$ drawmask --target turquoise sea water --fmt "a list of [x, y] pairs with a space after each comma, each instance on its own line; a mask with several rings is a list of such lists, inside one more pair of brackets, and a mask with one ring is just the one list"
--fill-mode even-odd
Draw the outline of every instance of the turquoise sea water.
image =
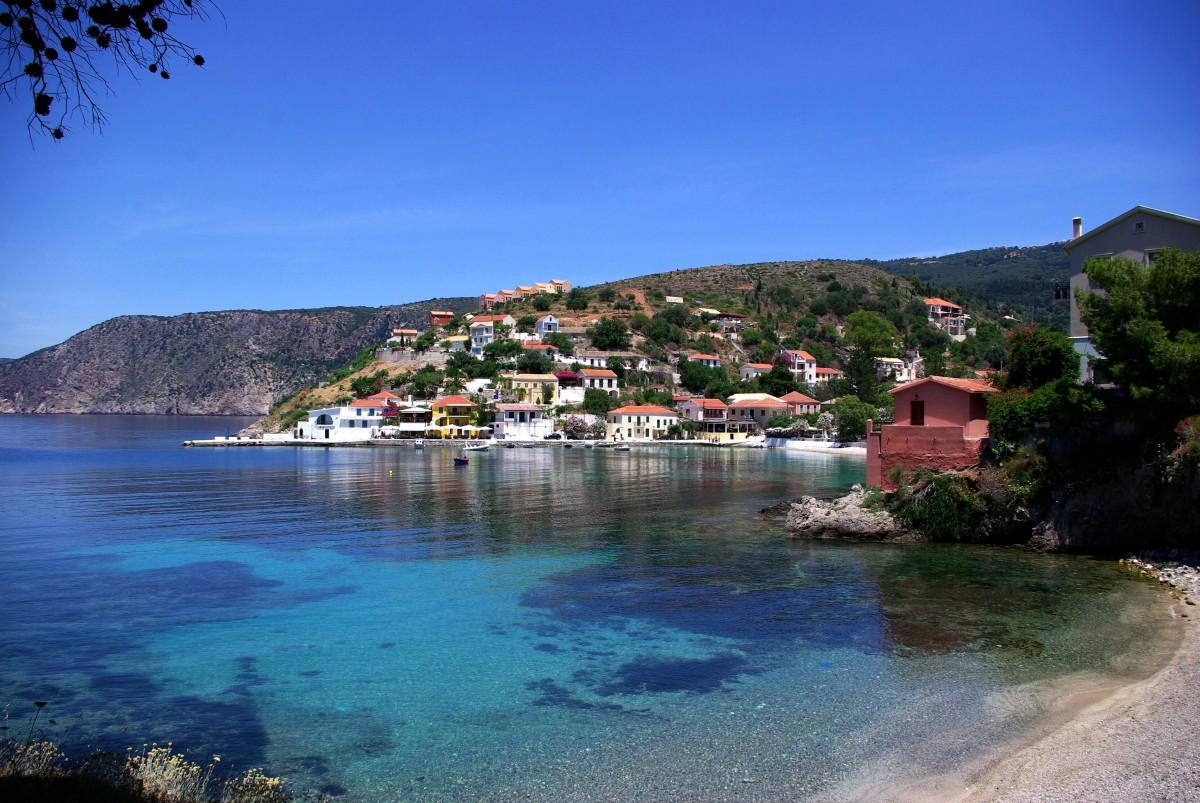
[[46, 700], [47, 733], [76, 751], [170, 741], [198, 759], [220, 753], [223, 767], [263, 766], [295, 786], [348, 800], [441, 799], [763, 799], [837, 793], [846, 780], [901, 762], [913, 774], [943, 772], [1037, 721], [1047, 702], [1041, 684], [1077, 673], [1134, 674], [1158, 642], [1150, 589], [1100, 562], [973, 547], [897, 547], [793, 542], [755, 514], [763, 506], [804, 493], [833, 494], [864, 478], [861, 460], [784, 452], [649, 448], [626, 453], [582, 449], [492, 450], [455, 469], [449, 449], [182, 449], [179, 441], [238, 429], [242, 420], [108, 416], [0, 417], [0, 566], [0, 695], [14, 732], [27, 720], [33, 700]]

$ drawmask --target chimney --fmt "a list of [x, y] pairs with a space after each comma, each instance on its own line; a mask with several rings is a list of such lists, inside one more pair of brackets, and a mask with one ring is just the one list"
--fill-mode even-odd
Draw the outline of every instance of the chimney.
[[1072, 219], [1072, 240], [1078, 239], [1082, 235], [1083, 231], [1082, 217], [1077, 216]]

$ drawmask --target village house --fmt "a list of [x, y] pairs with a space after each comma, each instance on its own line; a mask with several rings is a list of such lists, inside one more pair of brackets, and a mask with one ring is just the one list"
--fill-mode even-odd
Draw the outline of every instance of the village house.
[[480, 296], [479, 310], [485, 312], [489, 312], [498, 304], [503, 302], [499, 294], [489, 293], [485, 293]]
[[707, 367], [714, 368], [721, 368], [721, 358], [717, 355], [702, 353], [694, 353], [687, 356], [690, 362], [697, 362]]
[[553, 405], [558, 403], [559, 398], [558, 377], [554, 374], [544, 374], [510, 373], [501, 375], [500, 382], [508, 396], [522, 402], [545, 405]]
[[892, 357], [874, 357], [877, 380], [883, 381], [889, 379], [897, 383], [905, 383], [919, 378], [920, 366], [923, 361], [919, 355], [908, 359]]
[[466, 397], [454, 395], [447, 395], [434, 401], [432, 405], [432, 416], [427, 431], [427, 435], [444, 438], [464, 438], [475, 437], [481, 430], [473, 421], [476, 404]]
[[1081, 319], [1075, 291], [1090, 292], [1091, 286], [1083, 264], [1090, 258], [1124, 257], [1147, 267], [1165, 247], [1174, 247], [1184, 250], [1200, 249], [1200, 220], [1142, 206], [1137, 206], [1085, 234], [1081, 217], [1072, 220], [1072, 238], [1064, 247], [1070, 258], [1071, 271], [1069, 300], [1070, 306], [1069, 336], [1076, 351], [1080, 356], [1080, 381], [1091, 381], [1095, 379], [1092, 362], [1098, 355], [1091, 342], [1087, 327]]
[[551, 344], [543, 343], [537, 340], [524, 340], [521, 344], [523, 350], [536, 352], [545, 354], [552, 359], [558, 355], [558, 351], [557, 347]]
[[929, 322], [947, 333], [954, 340], [960, 342], [966, 339], [966, 322], [969, 316], [965, 315], [962, 306], [948, 300], [936, 297], [929, 297], [924, 299]]
[[778, 353], [781, 362], [793, 373], [800, 382], [809, 385], [815, 384], [817, 380], [816, 376], [817, 364], [815, 357], [806, 351], [781, 348]]
[[588, 389], [597, 389], [602, 390], [612, 396], [617, 396], [619, 392], [618, 375], [613, 371], [606, 368], [581, 368], [578, 373], [581, 377], [583, 388]]
[[844, 377], [844, 372], [836, 368], [824, 367], [817, 367], [814, 371], [814, 377], [813, 384], [817, 385], [825, 383], [832, 379], [839, 379]]
[[774, 366], [770, 363], [746, 363], [739, 367], [739, 375], [742, 380], [749, 381], [759, 376], [769, 373]]
[[396, 408], [393, 401], [396, 397], [390, 393], [391, 399], [380, 398], [358, 399], [346, 405], [309, 410], [307, 420], [298, 423], [293, 432], [294, 437], [301, 440], [364, 441], [375, 438], [384, 422], [385, 411]]
[[919, 468], [942, 470], [959, 470], [977, 465], [987, 441], [988, 431], [986, 394], [999, 392], [983, 380], [940, 377], [928, 377], [893, 388], [890, 392], [895, 401], [895, 423], [876, 428], [869, 422], [867, 440], [867, 483], [891, 491], [896, 489], [891, 474], [898, 466], [907, 471]]
[[767, 421], [776, 415], [788, 415], [788, 403], [779, 398], [766, 394], [734, 394], [729, 405], [728, 416], [731, 421], [756, 424], [759, 428], [765, 427]]
[[781, 397], [781, 400], [787, 404], [787, 413], [794, 416], [811, 413], [816, 413], [820, 411], [820, 402], [817, 400], [796, 391], [792, 391]]
[[385, 410], [387, 423], [380, 428], [380, 434], [388, 437], [399, 438], [416, 438], [424, 436], [427, 428], [432, 419], [432, 410], [427, 402], [414, 402], [410, 396], [406, 402], [397, 402], [397, 408]]
[[535, 327], [535, 334], [539, 339], [543, 339], [546, 335], [558, 332], [559, 328], [559, 323], [557, 318], [553, 314], [548, 314], [538, 318]]
[[676, 413], [664, 407], [653, 405], [629, 405], [609, 411], [607, 415], [607, 437], [612, 440], [656, 439], [664, 437], [670, 427], [679, 421]]
[[393, 328], [387, 342], [389, 347], [406, 347], [411, 345], [412, 343], [420, 334], [419, 330], [412, 328]]
[[437, 328], [445, 326], [452, 322], [456, 316], [454, 312], [445, 310], [431, 310], [429, 313], [429, 324], [430, 328]]
[[499, 440], [528, 440], [543, 439], [554, 431], [553, 421], [545, 417], [543, 409], [535, 404], [525, 403], [500, 403], [495, 406], [496, 416], [492, 426], [493, 436]]
[[497, 339], [497, 327], [504, 326], [510, 333], [516, 325], [516, 320], [510, 315], [506, 314], [498, 315], [478, 315], [473, 317], [468, 325], [468, 329], [470, 334], [471, 352], [475, 357], [482, 357], [484, 347]]
[[684, 419], [697, 422], [700, 427], [695, 437], [712, 442], [725, 442], [743, 440], [753, 434], [757, 425], [742, 421], [730, 421], [728, 415], [728, 406], [719, 399], [693, 397], [679, 401], [677, 405]]
[[569, 357], [562, 358], [563, 362], [578, 363], [583, 367], [604, 368], [608, 367], [608, 360], [615, 357], [623, 361], [627, 369], [643, 371], [649, 370], [650, 364], [646, 357], [635, 352], [623, 351], [597, 352], [593, 351], [580, 351]]
[[666, 295], [664, 298], [665, 303], [672, 304], [683, 304], [684, 302], [683, 297], [679, 296]]
[[468, 335], [453, 335], [444, 339], [443, 343], [444, 347], [448, 352], [461, 351], [465, 351], [469, 350], [469, 343], [470, 339]]

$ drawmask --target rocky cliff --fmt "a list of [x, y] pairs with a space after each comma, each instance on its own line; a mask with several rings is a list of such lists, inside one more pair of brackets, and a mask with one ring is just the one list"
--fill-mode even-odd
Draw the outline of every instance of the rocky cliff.
[[105, 321], [61, 343], [0, 365], [0, 413], [262, 414], [274, 403], [350, 360], [366, 346], [384, 341], [392, 327], [406, 324], [423, 328], [433, 307], [464, 311], [474, 308], [476, 299], [459, 297], [381, 307], [340, 307], [304, 310], [199, 312], [176, 316], [122, 316]]

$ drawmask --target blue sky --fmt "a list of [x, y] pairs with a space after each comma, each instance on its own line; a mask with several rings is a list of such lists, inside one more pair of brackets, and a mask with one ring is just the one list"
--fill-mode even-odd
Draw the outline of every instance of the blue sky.
[[99, 135], [79, 127], [63, 142], [28, 138], [25, 108], [0, 99], [0, 141], [5, 179], [0, 199], [0, 356], [20, 356], [115, 315], [216, 309], [373, 305], [479, 292], [553, 276], [583, 284], [679, 267], [781, 259], [921, 256], [995, 245], [1039, 244], [1067, 237], [1073, 214], [1092, 227], [1138, 203], [1200, 216], [1200, 3], [633, 3], [350, 3], [340, 17], [326, 3], [225, 0], [222, 19], [181, 30], [209, 60], [204, 70], [177, 66], [172, 81], [120, 79], [103, 103], [111, 121]]

